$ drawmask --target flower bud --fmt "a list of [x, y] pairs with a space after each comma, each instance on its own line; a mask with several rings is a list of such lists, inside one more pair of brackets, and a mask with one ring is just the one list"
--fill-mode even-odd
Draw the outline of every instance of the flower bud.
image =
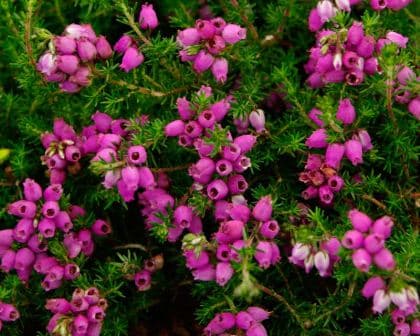
[[396, 325], [396, 326], [393, 333], [394, 336], [409, 336], [414, 334], [410, 331], [410, 325], [407, 323], [403, 323]]
[[138, 18], [139, 24], [141, 29], [151, 29], [151, 30], [155, 29], [158, 25], [158, 19], [155, 11], [152, 4], [147, 4], [147, 3], [142, 5], [141, 10], [139, 14], [139, 20]]
[[408, 105], [408, 110], [413, 116], [419, 120], [420, 120], [420, 99], [419, 97], [415, 97], [417, 98], [412, 99]]
[[329, 254], [323, 251], [319, 251], [315, 254], [314, 259], [314, 264], [317, 269], [322, 277], [328, 276], [329, 275], [328, 270], [330, 266], [330, 259]]
[[363, 296], [367, 298], [373, 297], [376, 291], [381, 289], [385, 289], [386, 285], [382, 278], [378, 276], [376, 276], [368, 279], [368, 280], [363, 287], [361, 291]]
[[258, 133], [264, 132], [265, 130], [265, 115], [263, 110], [262, 109], [258, 109], [256, 110], [251, 112], [249, 116], [249, 121], [252, 126], [256, 131]]
[[58, 203], [54, 201], [48, 201], [44, 203], [42, 207], [42, 214], [47, 218], [51, 219], [55, 217], [59, 212], [60, 211]]
[[124, 53], [120, 67], [122, 69], [126, 72], [128, 72], [142, 64], [144, 60], [144, 58], [143, 54], [139, 51], [137, 47], [131, 47], [130, 45]]
[[75, 331], [75, 335], [85, 335], [87, 331], [89, 323], [88, 319], [83, 315], [82, 314], [78, 314], [73, 320], [73, 324], [72, 322], [74, 333]]
[[387, 4], [386, 1], [382, 0], [370, 0], [370, 4], [373, 10], [378, 11], [380, 11], [386, 8]]
[[319, 197], [320, 199], [323, 204], [328, 205], [332, 203], [334, 196], [331, 188], [327, 185], [323, 185], [318, 189]]
[[105, 59], [107, 59], [111, 57], [113, 52], [112, 49], [111, 45], [110, 45], [105, 36], [100, 35], [97, 39], [95, 44], [96, 50], [100, 58]]
[[49, 76], [55, 73], [57, 69], [57, 58], [49, 52], [45, 52], [39, 59], [36, 66], [37, 70], [43, 74], [47, 76]]
[[73, 263], [68, 263], [70, 264], [66, 264], [64, 268], [64, 279], [69, 280], [73, 280], [77, 278], [80, 274], [80, 269], [78, 265]]
[[351, 222], [353, 227], [357, 230], [361, 232], [367, 232], [371, 226], [372, 225], [372, 221], [369, 216], [368, 216], [364, 213], [357, 210], [358, 209], [353, 209], [348, 212], [348, 217]]
[[208, 20], [204, 20], [200, 19], [196, 21], [195, 27], [197, 30], [200, 37], [207, 40], [213, 38], [216, 32], [216, 27]]
[[95, 45], [87, 39], [85, 38], [81, 38], [81, 39], [77, 41], [77, 51], [79, 56], [82, 61], [86, 62], [94, 60], [96, 58], [97, 52]]
[[66, 314], [70, 312], [71, 308], [70, 304], [66, 299], [62, 298], [56, 298], [52, 299], [47, 299], [45, 306], [46, 309], [55, 314], [55, 313]]
[[267, 221], [271, 219], [273, 209], [271, 196], [264, 196], [258, 201], [254, 207], [252, 212], [253, 216], [256, 220], [263, 221]]
[[112, 230], [110, 224], [103, 220], [99, 219], [97, 219], [92, 225], [91, 229], [93, 234], [100, 236], [105, 236], [111, 233]]
[[245, 179], [244, 176], [238, 174], [236, 175], [231, 175], [228, 180], [227, 183], [229, 190], [230, 193], [234, 195], [244, 193], [248, 188], [248, 184]]
[[343, 122], [343, 124], [348, 125], [353, 123], [356, 117], [356, 112], [350, 100], [350, 99], [345, 98], [347, 99], [340, 100], [340, 101], [336, 116], [337, 119]]
[[324, 127], [324, 123], [319, 117], [321, 114], [322, 116], [322, 111], [316, 108], [312, 108], [308, 114], [308, 116], [316, 125], [320, 127]]
[[92, 306], [88, 309], [87, 314], [87, 316], [88, 320], [92, 323], [98, 323], [103, 321], [105, 317], [105, 314], [104, 309], [98, 306]]
[[213, 173], [214, 173], [215, 169], [215, 164], [213, 160], [208, 158], [202, 158], [194, 164], [190, 166], [189, 170], [189, 174], [194, 180], [195, 181], [199, 183], [205, 184], [211, 181]]
[[406, 37], [398, 33], [392, 31], [387, 33], [386, 38], [392, 42], [396, 44], [401, 48], [406, 48], [406, 46], [408, 42], [409, 39]]
[[42, 196], [42, 189], [39, 184], [34, 181], [34, 180], [28, 178], [23, 182], [23, 186], [24, 190], [23, 189], [24, 195], [26, 200], [34, 202], [38, 201]]
[[32, 267], [32, 266], [35, 261], [35, 254], [30, 249], [25, 247], [20, 249], [16, 252], [14, 268], [17, 270], [23, 270]]
[[374, 313], [378, 313], [380, 314], [390, 305], [391, 301], [390, 296], [382, 289], [378, 289], [375, 293], [373, 297], [373, 305], [372, 309]]
[[278, 222], [275, 220], [272, 220], [264, 222], [260, 228], [260, 233], [264, 238], [271, 239], [275, 238], [278, 234], [280, 229], [279, 228]]
[[223, 287], [231, 278], [233, 275], [234, 271], [230, 263], [228, 262], [219, 262], [216, 266], [216, 281], [219, 285]]
[[[34, 229], [33, 219], [28, 219], [24, 218], [20, 220], [19, 221], [13, 230], [13, 239], [20, 243], [25, 243], [34, 232], [35, 228]], [[10, 240], [10, 244], [6, 245], [2, 244], [2, 241], [0, 241], [0, 246], [10, 247], [11, 243], [12, 245], [12, 240]], [[8, 240], [7, 243], [9, 242]]]
[[317, 8], [313, 8], [310, 12], [308, 19], [308, 27], [310, 31], [315, 32], [321, 29], [324, 23], [321, 19], [320, 14], [319, 16]]
[[203, 267], [196, 269], [192, 272], [194, 280], [207, 281], [213, 281], [215, 278], [215, 270], [213, 266], [211, 265], [207, 265]]
[[243, 233], [244, 223], [240, 221], [236, 220], [232, 220], [221, 223], [218, 231], [216, 234], [216, 238], [219, 243], [232, 243], [238, 240], [243, 238]]
[[375, 233], [373, 233], [365, 237], [364, 243], [364, 247], [369, 253], [374, 254], [380, 251], [384, 246], [384, 239], [382, 235]]
[[230, 108], [230, 103], [225, 99], [223, 99], [215, 103], [210, 106], [210, 109], [213, 113], [215, 117], [217, 122], [221, 122], [228, 112]]
[[214, 61], [214, 57], [210, 54], [203, 50], [200, 50], [200, 51], [197, 55], [193, 63], [193, 69], [198, 73], [202, 73], [209, 69], [212, 65]]
[[370, 58], [372, 55], [374, 51], [375, 45], [375, 41], [373, 37], [371, 36], [363, 36], [361, 40], [357, 47], [357, 54], [362, 57], [365, 58]]
[[19, 319], [20, 315], [18, 311], [13, 305], [0, 302], [0, 320], [8, 322], [10, 321], [14, 321], [18, 319]]
[[266, 330], [264, 326], [263, 325], [259, 323], [255, 323], [247, 330], [246, 335], [247, 336], [266, 336], [268, 335]]
[[312, 199], [318, 197], [319, 193], [319, 192], [318, 188], [313, 186], [308, 186], [303, 192], [302, 190], [301, 196], [306, 200]]
[[136, 145], [138, 146], [133, 146], [129, 147], [128, 152], [128, 158], [129, 162], [133, 164], [140, 165], [146, 162], [147, 158], [147, 154], [145, 148], [140, 145]]
[[370, 255], [365, 249], [361, 248], [358, 248], [352, 255], [352, 259], [354, 266], [362, 272], [368, 272], [371, 264], [372, 263], [372, 259]]
[[322, 129], [315, 130], [307, 139], [305, 143], [305, 145], [309, 147], [310, 148], [323, 148], [327, 147], [328, 143], [327, 142], [327, 134], [325, 129], [321, 128]]
[[240, 311], [242, 312], [237, 313], [236, 318], [236, 326], [241, 329], [243, 330], [247, 330], [256, 322], [252, 315], [249, 313], [245, 311]]
[[74, 74], [78, 68], [79, 64], [79, 59], [77, 56], [71, 55], [61, 55], [57, 56], [57, 65], [58, 69], [63, 72], [70, 75]]
[[396, 263], [393, 255], [388, 249], [384, 248], [381, 249], [381, 250], [374, 255], [373, 260], [377, 267], [381, 269], [390, 271], [394, 269], [396, 265]]
[[254, 256], [258, 263], [261, 268], [266, 269], [271, 265], [272, 261], [272, 246], [269, 242], [265, 241], [261, 241], [257, 243], [255, 255]]
[[216, 172], [221, 176], [226, 176], [230, 174], [233, 170], [233, 167], [231, 162], [225, 159], [222, 159], [216, 162]]
[[356, 230], [351, 230], [346, 232], [342, 240], [342, 242], [343, 246], [349, 249], [357, 249], [363, 246], [364, 238], [363, 234]]
[[344, 185], [344, 181], [340, 176], [336, 175], [331, 177], [330, 177], [327, 182], [327, 183], [329, 187], [333, 192], [337, 192], [341, 190]]
[[37, 229], [38, 229], [39, 233], [41, 233], [46, 239], [54, 237], [55, 233], [55, 229], [56, 227], [54, 221], [50, 219], [46, 218], [42, 218], [39, 222]]
[[222, 32], [222, 36], [225, 41], [230, 44], [234, 44], [246, 38], [246, 29], [239, 26], [240, 25], [232, 24], [227, 24], [224, 28]]
[[345, 152], [346, 156], [351, 162], [354, 166], [359, 165], [357, 164], [363, 163], [363, 149], [362, 145], [359, 141], [355, 140], [349, 140], [345, 142]]
[[335, 1], [338, 8], [344, 11], [349, 12], [351, 11], [350, 2], [349, 0], [337, 0]]
[[16, 253], [14, 250], [8, 249], [3, 254], [1, 258], [1, 262], [0, 269], [7, 273], [9, 273], [14, 267], [15, 263]]
[[327, 22], [336, 15], [336, 11], [337, 11], [333, 4], [328, 0], [320, 0], [322, 1], [318, 2], [317, 7], [318, 14], [322, 22]]
[[414, 319], [411, 324], [411, 330], [410, 330], [413, 336], [414, 335], [420, 335], [420, 320], [418, 319]]
[[223, 58], [216, 58], [211, 67], [211, 70], [213, 75], [217, 82], [224, 83], [225, 83], [227, 79], [228, 69], [228, 62], [225, 58], [221, 57]]
[[115, 43], [114, 48], [114, 50], [118, 53], [122, 54], [126, 52], [126, 50], [134, 44], [132, 38], [128, 35], [124, 35], [120, 37], [120, 39]]
[[246, 134], [247, 135], [242, 135], [235, 138], [233, 142], [236, 145], [241, 149], [241, 154], [244, 154], [250, 151], [254, 146], [256, 142], [256, 137], [252, 135]]

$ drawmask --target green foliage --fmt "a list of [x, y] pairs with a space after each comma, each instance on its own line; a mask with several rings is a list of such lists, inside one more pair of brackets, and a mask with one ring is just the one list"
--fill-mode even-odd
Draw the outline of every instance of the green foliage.
[[[39, 157], [43, 154], [39, 138], [42, 133], [51, 129], [54, 117], [62, 117], [78, 129], [87, 124], [96, 109], [115, 117], [131, 119], [136, 134], [132, 143], [148, 146], [148, 166], [158, 171], [169, 167], [173, 194], [179, 198], [190, 193], [191, 180], [186, 173], [186, 165], [197, 159], [194, 153], [177, 145], [176, 140], [166, 139], [162, 128], [177, 117], [175, 105], [178, 97], [190, 97], [203, 85], [211, 85], [218, 99], [232, 93], [233, 99], [227, 128], [213, 130], [209, 139], [216, 149], [226, 143], [226, 129], [235, 130], [231, 119], [243, 117], [256, 108], [265, 109], [267, 133], [258, 136], [258, 144], [249, 155], [254, 165], [246, 175], [250, 186], [247, 196], [252, 203], [264, 195], [271, 195], [274, 202], [274, 215], [282, 228], [278, 241], [284, 257], [278, 266], [262, 272], [252, 259], [253, 251], [244, 250], [243, 263], [235, 265], [237, 273], [225, 288], [214, 283], [194, 282], [184, 264], [179, 245], [164, 243], [171, 219], [162, 215], [163, 225], [154, 225], [150, 233], [145, 231], [143, 220], [134, 205], [124, 203], [115, 190], [105, 190], [100, 184], [100, 178], [87, 168], [78, 175], [69, 177], [65, 185], [66, 204], [81, 204], [89, 210], [87, 221], [75, 223], [76, 228], [86, 227], [97, 217], [109, 218], [114, 230], [112, 237], [99, 240], [93, 259], [76, 259], [81, 268], [81, 277], [51, 293], [45, 293], [40, 285], [41, 276], [34, 276], [29, 287], [24, 286], [14, 274], [0, 273], [0, 300], [17, 304], [22, 316], [18, 322], [4, 325], [4, 335], [44, 335], [49, 315], [44, 308], [46, 298], [71, 295], [74, 288], [96, 286], [106, 295], [110, 303], [103, 331], [104, 336], [127, 335], [143, 322], [161, 324], [159, 313], [174, 304], [167, 297], [174, 297], [186, 287], [185, 300], [191, 302], [198, 322], [204, 325], [219, 311], [238, 311], [250, 305], [261, 305], [274, 313], [266, 324], [270, 335], [390, 335], [393, 329], [388, 315], [372, 316], [369, 303], [358, 292], [368, 277], [355, 270], [348, 251], [340, 254], [342, 258], [330, 279], [321, 278], [315, 273], [308, 274], [286, 262], [290, 239], [314, 243], [332, 235], [341, 237], [350, 227], [346, 212], [354, 207], [367, 212], [374, 218], [387, 214], [393, 217], [396, 224], [392, 237], [387, 244], [396, 256], [400, 274], [382, 273], [395, 281], [403, 279], [415, 287], [420, 279], [418, 225], [418, 122], [408, 112], [406, 106], [392, 102], [387, 94], [387, 81], [395, 79], [397, 65], [418, 65], [419, 15], [418, 1], [399, 12], [365, 10], [361, 18], [368, 33], [379, 39], [392, 29], [410, 38], [409, 48], [398, 53], [393, 45], [386, 46], [380, 60], [383, 73], [368, 77], [358, 88], [335, 83], [320, 90], [311, 90], [304, 83], [306, 75], [302, 70], [315, 37], [307, 29], [306, 17], [317, 1], [273, 0], [266, 1], [236, 0], [206, 1], [214, 14], [246, 27], [249, 37], [225, 53], [229, 61], [229, 77], [225, 84], [217, 84], [210, 73], [195, 75], [190, 64], [180, 62], [175, 38], [177, 30], [192, 26], [199, 15], [199, 0], [162, 0], [155, 3], [160, 21], [159, 31], [144, 34], [150, 43], [140, 43], [145, 57], [144, 64], [128, 74], [119, 69], [120, 55], [97, 65], [92, 85], [72, 96], [59, 92], [56, 84], [44, 82], [35, 69], [35, 62], [45, 49], [52, 34], [61, 34], [65, 26], [73, 22], [91, 23], [98, 34], [106, 35], [113, 44], [123, 32], [139, 38], [136, 21], [140, 3], [132, 0], [15, 1], [1, 0], [0, 5], [0, 190], [0, 229], [13, 227], [16, 220], [7, 214], [6, 205], [21, 196], [21, 183], [27, 176], [48, 183]], [[302, 185], [298, 180], [298, 173], [303, 170], [307, 149], [303, 142], [315, 127], [306, 114], [315, 106], [323, 111], [322, 119], [332, 128], [328, 130], [329, 140], [343, 140], [342, 127], [333, 120], [339, 101], [346, 96], [351, 99], [358, 113], [354, 129], [366, 128], [372, 136], [374, 149], [365, 156], [365, 163], [356, 169], [346, 162], [341, 171], [347, 187], [338, 194], [333, 208], [322, 209], [315, 203], [310, 203], [311, 210], [305, 223], [299, 222]], [[145, 259], [162, 251], [166, 266], [157, 274], [150, 292], [138, 292], [127, 274], [132, 275]], [[203, 218], [206, 234], [216, 230], [215, 223], [208, 218], [209, 202], [200, 193], [192, 192], [189, 202]], [[266, 97], [273, 92], [285, 94], [281, 109], [267, 107]], [[65, 250], [54, 240], [48, 245], [53, 254], [62, 260], [66, 260]], [[338, 17], [338, 25], [347, 27], [358, 11]], [[209, 103], [203, 96], [194, 99], [199, 109]], [[150, 121], [143, 125], [138, 120], [147, 115]], [[358, 173], [363, 183], [353, 179]]]

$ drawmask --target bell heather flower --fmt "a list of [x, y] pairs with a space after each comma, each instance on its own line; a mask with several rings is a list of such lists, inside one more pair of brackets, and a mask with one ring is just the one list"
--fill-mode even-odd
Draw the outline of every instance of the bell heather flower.
[[151, 30], [155, 29], [158, 25], [158, 21], [156, 13], [153, 8], [153, 5], [147, 3], [142, 5], [141, 10], [139, 14], [139, 19], [138, 19], [141, 29], [151, 29]]
[[325, 148], [327, 145], [327, 134], [325, 129], [321, 128], [322, 129], [315, 130], [307, 139], [305, 143], [309, 148]]
[[344, 123], [342, 124], [348, 125], [354, 122], [354, 121], [356, 117], [356, 112], [350, 100], [351, 99], [344, 99], [340, 101], [336, 117], [338, 117], [336, 118]]
[[223, 83], [227, 80], [228, 67], [228, 63], [226, 59], [222, 57], [223, 58], [216, 58], [212, 65], [211, 70], [213, 75], [216, 80], [217, 81]]
[[142, 64], [144, 60], [144, 57], [137, 47], [128, 47], [126, 51], [124, 53], [120, 67], [122, 69], [126, 72], [128, 72]]
[[368, 298], [373, 297], [377, 290], [384, 289], [385, 289], [385, 283], [381, 277], [377, 276], [374, 277], [370, 278], [369, 278], [362, 289], [362, 295], [366, 298]]
[[378, 289], [375, 293], [373, 297], [373, 305], [372, 309], [374, 313], [378, 313], [380, 314], [386, 309], [387, 309], [391, 302], [390, 296], [382, 289]]
[[370, 268], [372, 261], [372, 259], [370, 255], [365, 249], [361, 248], [359, 248], [352, 254], [352, 258], [354, 266], [362, 272], [368, 272]]

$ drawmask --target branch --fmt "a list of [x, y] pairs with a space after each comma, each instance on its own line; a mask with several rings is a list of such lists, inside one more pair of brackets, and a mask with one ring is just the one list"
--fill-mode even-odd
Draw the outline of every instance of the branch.
[[385, 204], [381, 202], [375, 198], [367, 194], [363, 194], [365, 195], [362, 195], [362, 198], [366, 200], [371, 202], [376, 205], [380, 208], [387, 212], [388, 212], [388, 210]]
[[30, 0], [28, 1], [27, 12], [24, 27], [24, 39], [26, 52], [29, 58], [30, 62], [34, 67], [36, 66], [36, 62], [33, 55], [33, 51], [30, 39], [31, 35], [32, 25], [32, 18], [34, 9], [34, 5], [36, 1], [37, 0]]
[[127, 244], [119, 246], [114, 247], [114, 249], [118, 250], [121, 249], [139, 249], [146, 252], [148, 251], [146, 247], [145, 246], [140, 244], [133, 243], [131, 244]]
[[256, 287], [268, 295], [271, 296], [280, 302], [283, 303], [288, 310], [298, 323], [301, 328], [305, 329], [304, 323], [303, 322], [301, 318], [296, 311], [288, 302], [284, 297], [270, 289], [260, 284], [256, 284]]
[[192, 164], [193, 163], [189, 163], [185, 164], [173, 167], [155, 168], [150, 169], [154, 172], [158, 172], [156, 173], [163, 172], [170, 172], [182, 170], [189, 168]]

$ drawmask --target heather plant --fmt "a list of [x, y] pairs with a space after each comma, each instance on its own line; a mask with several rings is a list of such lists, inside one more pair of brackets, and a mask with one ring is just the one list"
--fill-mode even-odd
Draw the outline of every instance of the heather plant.
[[285, 335], [420, 335], [420, 317], [418, 309], [419, 259], [418, 124], [420, 117], [418, 74], [418, 1], [388, 0], [253, 1], [247, 0], [75, 1], [1, 0], [0, 107], [0, 333], [6, 335], [116, 336], [129, 335], [240, 335], [244, 336]]

